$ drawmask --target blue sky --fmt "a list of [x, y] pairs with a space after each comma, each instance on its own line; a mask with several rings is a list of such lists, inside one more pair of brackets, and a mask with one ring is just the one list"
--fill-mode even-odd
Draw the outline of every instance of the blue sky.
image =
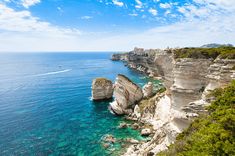
[[117, 51], [130, 50], [135, 46], [147, 48], [158, 48], [192, 46], [197, 46], [208, 43], [230, 43], [235, 44], [235, 0], [140, 0], [0, 0], [0, 51], [96, 51]]

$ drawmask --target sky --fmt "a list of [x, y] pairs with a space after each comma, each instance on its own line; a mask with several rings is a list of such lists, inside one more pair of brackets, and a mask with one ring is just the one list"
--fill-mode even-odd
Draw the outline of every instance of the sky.
[[235, 0], [0, 0], [0, 52], [25, 52], [68, 51], [127, 51], [131, 50], [135, 47], [152, 48], [157, 48], [195, 46], [199, 46], [210, 43], [219, 43], [223, 44], [230, 43], [235, 45]]

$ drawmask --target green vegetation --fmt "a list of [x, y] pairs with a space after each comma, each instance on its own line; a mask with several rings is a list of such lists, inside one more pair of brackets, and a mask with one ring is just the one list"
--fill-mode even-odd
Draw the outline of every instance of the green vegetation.
[[169, 147], [169, 150], [159, 153], [159, 155], [164, 156], [170, 156], [174, 155], [185, 156], [222, 156], [235, 155], [235, 95], [235, 79], [229, 86], [223, 89], [218, 89], [212, 92], [210, 96], [214, 95], [216, 100], [207, 108], [208, 113], [200, 115], [190, 126], [190, 127], [178, 136], [175, 143]]
[[235, 70], [235, 64], [232, 68], [232, 70]]
[[166, 89], [167, 88], [163, 87], [161, 88], [157, 91], [158, 93], [162, 93], [166, 91]]
[[146, 99], [144, 99], [139, 102], [139, 106], [141, 114], [142, 113], [142, 111], [143, 113], [146, 108], [155, 107], [154, 103], [155, 105], [155, 101], [156, 97], [154, 95], [154, 97]]
[[219, 47], [217, 48], [186, 48], [176, 49], [173, 51], [175, 59], [176, 58], [193, 58], [197, 59], [201, 58], [208, 59], [214, 59], [218, 57], [225, 59], [235, 59], [235, 47]]
[[155, 94], [151, 97], [142, 99], [138, 104], [140, 109], [140, 112], [143, 113], [146, 108], [150, 108], [148, 109], [153, 108], [150, 110], [155, 110], [155, 103], [157, 99], [158, 99], [160, 94], [166, 91], [166, 89], [167, 88], [163, 87], [159, 89], [156, 94]]
[[101, 78], [98, 78], [94, 79], [95, 86], [96, 85], [103, 86], [108, 85], [112, 85], [112, 81], [109, 80], [105, 78], [99, 77]]

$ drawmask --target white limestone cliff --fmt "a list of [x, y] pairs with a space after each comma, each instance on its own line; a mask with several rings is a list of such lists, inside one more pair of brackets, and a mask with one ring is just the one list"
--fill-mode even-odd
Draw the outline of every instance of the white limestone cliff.
[[134, 108], [135, 104], [141, 100], [143, 96], [142, 89], [137, 85], [127, 78], [126, 76], [119, 74], [116, 79], [116, 81], [114, 87], [114, 95], [115, 99], [114, 102], [110, 103], [110, 108], [114, 113], [119, 115], [124, 114], [130, 114]]
[[153, 86], [154, 87], [152, 82], [148, 82], [147, 84], [143, 86], [143, 96], [147, 98], [152, 96], [154, 94], [153, 90]]
[[171, 50], [167, 49], [168, 50], [154, 50], [154, 55], [145, 54], [148, 52], [142, 50], [137, 52], [133, 51], [129, 53], [128, 59], [126, 61], [130, 67], [138, 69], [140, 66], [143, 71], [150, 71], [155, 73], [151, 74], [162, 78], [166, 91], [164, 95], [160, 95], [155, 98], [155, 102], [150, 106], [146, 107], [139, 116], [143, 121], [152, 125], [155, 132], [154, 136], [149, 142], [141, 143], [136, 146], [133, 145], [129, 147], [127, 151], [124, 155], [127, 156], [142, 156], [150, 154], [156, 154], [161, 151], [167, 149], [168, 146], [175, 141], [176, 136], [189, 126], [189, 125], [198, 114], [199, 112], [204, 111], [204, 107], [208, 104], [206, 95], [212, 90], [216, 88], [225, 86], [227, 84], [233, 79], [235, 79], [235, 73], [234, 68], [235, 64], [235, 60], [223, 59], [218, 58], [214, 60], [210, 59], [199, 59], [185, 58], [175, 59]]

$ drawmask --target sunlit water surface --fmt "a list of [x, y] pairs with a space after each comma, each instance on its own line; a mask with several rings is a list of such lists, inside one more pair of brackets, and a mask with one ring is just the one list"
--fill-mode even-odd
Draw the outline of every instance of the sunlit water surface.
[[[101, 144], [101, 138], [106, 134], [111, 134], [118, 138], [133, 137], [137, 139], [142, 139], [138, 131], [130, 129], [118, 129], [117, 127], [123, 118], [112, 115], [107, 108], [109, 102], [99, 102], [95, 103], [90, 100], [92, 79], [99, 77], [105, 77], [115, 81], [115, 77], [120, 73], [126, 75], [132, 80], [142, 86], [148, 81], [144, 76], [125, 67], [122, 62], [114, 62], [110, 60], [111, 53], [23, 53], [17, 54], [0, 54], [0, 154], [5, 156], [12, 155], [22, 156], [31, 155], [63, 155], [94, 156], [111, 155], [112, 152], [105, 150]], [[115, 149], [121, 148], [117, 143]]]

